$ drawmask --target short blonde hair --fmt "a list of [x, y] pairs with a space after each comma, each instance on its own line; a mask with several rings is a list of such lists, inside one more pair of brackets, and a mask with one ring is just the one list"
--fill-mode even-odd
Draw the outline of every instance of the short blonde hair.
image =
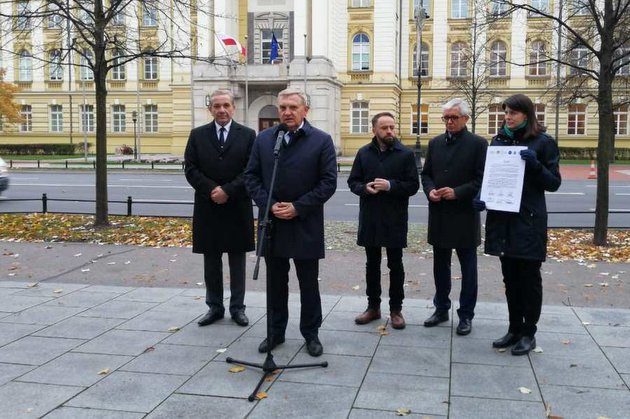
[[301, 89], [297, 88], [286, 88], [278, 93], [278, 98], [287, 96], [296, 95], [300, 97], [303, 105], [305, 106], [309, 106], [308, 103], [308, 97]]

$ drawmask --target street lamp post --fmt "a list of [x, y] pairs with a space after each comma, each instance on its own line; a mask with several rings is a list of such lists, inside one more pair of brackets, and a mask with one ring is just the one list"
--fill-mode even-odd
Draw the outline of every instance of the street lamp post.
[[137, 132], [136, 127], [137, 117], [137, 113], [136, 111], [132, 111], [132, 117], [134, 136], [134, 160], [137, 160], [138, 156], [137, 151]]
[[422, 66], [422, 32], [426, 19], [428, 16], [423, 6], [423, 1], [421, 0], [414, 10], [414, 15], [416, 30], [416, 51], [417, 73], [417, 102], [416, 117], [417, 121], [416, 126], [416, 142], [414, 148], [414, 152], [416, 163], [419, 171], [421, 168], [421, 145], [420, 141], [421, 127], [421, 108]]

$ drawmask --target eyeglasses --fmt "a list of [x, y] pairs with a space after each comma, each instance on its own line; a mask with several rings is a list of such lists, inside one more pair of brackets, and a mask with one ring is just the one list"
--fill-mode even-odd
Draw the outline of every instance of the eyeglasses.
[[441, 119], [444, 122], [446, 122], [450, 120], [454, 122], [455, 122], [464, 116], [450, 115], [446, 115], [448, 116], [442, 116]]

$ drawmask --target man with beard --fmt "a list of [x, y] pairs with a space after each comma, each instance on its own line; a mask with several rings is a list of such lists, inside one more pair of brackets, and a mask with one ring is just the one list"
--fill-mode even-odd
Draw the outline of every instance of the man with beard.
[[395, 118], [390, 112], [381, 112], [372, 117], [372, 131], [374, 136], [371, 142], [360, 149], [356, 155], [348, 181], [351, 191], [360, 197], [359, 226], [357, 244], [365, 248], [367, 261], [366, 266], [366, 292], [368, 299], [368, 308], [354, 320], [358, 324], [366, 324], [381, 317], [380, 307], [381, 299], [381, 249], [385, 246], [390, 274], [389, 301], [391, 326], [396, 329], [403, 329], [406, 324], [401, 312], [404, 295], [403, 289], [405, 274], [402, 260], [403, 248], [407, 247], [408, 215], [409, 197], [414, 195], [419, 189], [418, 169], [412, 151], [403, 145], [395, 136]]

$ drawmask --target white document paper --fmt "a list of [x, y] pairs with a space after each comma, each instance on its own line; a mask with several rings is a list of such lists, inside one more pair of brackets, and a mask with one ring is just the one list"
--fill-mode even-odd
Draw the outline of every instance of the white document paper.
[[487, 151], [484, 174], [482, 184], [480, 199], [485, 202], [487, 209], [508, 212], [519, 212], [521, 200], [525, 169], [525, 162], [520, 155], [520, 151], [528, 148], [521, 146], [490, 146]]

